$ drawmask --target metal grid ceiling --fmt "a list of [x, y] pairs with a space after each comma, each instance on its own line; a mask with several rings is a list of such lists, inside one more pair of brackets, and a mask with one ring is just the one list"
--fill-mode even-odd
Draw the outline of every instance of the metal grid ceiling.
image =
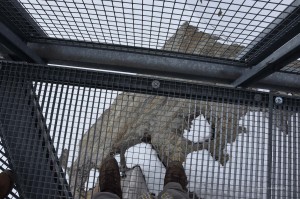
[[300, 59], [298, 59], [294, 61], [282, 68], [281, 71], [289, 73], [293, 73], [300, 74]]
[[[283, 103], [275, 104], [275, 96], [269, 93], [254, 92], [206, 86], [175, 81], [159, 79], [160, 84], [152, 83], [156, 79], [134, 75], [114, 74], [94, 71], [39, 65], [21, 64], [10, 62], [2, 62], [0, 91], [1, 95], [1, 116], [3, 127], [3, 137], [10, 149], [12, 165], [19, 176], [18, 184], [22, 189], [21, 195], [27, 198], [56, 198], [61, 197], [90, 198], [91, 194], [98, 191], [98, 169], [103, 157], [111, 153], [115, 154], [121, 167], [125, 165], [130, 169], [138, 164], [144, 175], [148, 190], [156, 195], [162, 189], [165, 167], [171, 159], [182, 161], [189, 180], [188, 189], [192, 198], [299, 198], [299, 177], [300, 165], [299, 158], [300, 128], [299, 117], [300, 99], [283, 97]], [[151, 142], [143, 140], [146, 134], [151, 136]]]
[[[268, 40], [278, 32], [272, 33], [274, 27], [282, 22], [282, 31], [290, 24], [290, 20], [284, 18], [293, 11], [298, 9], [297, 4], [292, 0], [244, 1], [221, 1], [183, 0], [161, 1], [154, 0], [148, 1], [98, 1], [86, 0], [82, 1], [72, 0], [64, 1], [60, 0], [52, 1], [18, 0], [25, 9], [20, 11], [29, 13], [36, 23], [36, 30], [41, 29], [45, 35], [32, 31], [32, 24], [20, 23], [19, 18], [13, 16], [8, 19], [14, 24], [19, 24], [20, 33], [33, 41], [45, 38], [50, 38], [106, 44], [111, 44], [116, 47], [122, 46], [151, 49], [161, 49], [188, 54], [206, 55], [212, 57], [231, 59], [243, 62], [250, 62], [260, 54], [254, 53], [247, 57], [243, 57], [262, 39]], [[178, 37], [174, 38], [175, 42], [166, 43], [176, 32]], [[188, 35], [194, 35], [189, 39], [184, 39]], [[4, 9], [2, 12], [9, 12]], [[218, 47], [223, 44], [223, 48]]]

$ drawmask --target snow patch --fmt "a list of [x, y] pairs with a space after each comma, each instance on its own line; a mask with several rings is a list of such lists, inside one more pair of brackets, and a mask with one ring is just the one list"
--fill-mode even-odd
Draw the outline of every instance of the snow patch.
[[192, 122], [191, 128], [188, 130], [184, 130], [184, 132], [183, 136], [189, 140], [196, 143], [199, 142], [203, 142], [211, 137], [211, 128], [209, 124], [205, 118], [204, 119], [203, 115], [199, 115], [199, 116], [195, 118]]

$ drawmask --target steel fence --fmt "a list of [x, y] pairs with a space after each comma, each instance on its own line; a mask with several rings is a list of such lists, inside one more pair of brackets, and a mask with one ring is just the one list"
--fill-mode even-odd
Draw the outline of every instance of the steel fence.
[[142, 189], [156, 195], [162, 190], [166, 167], [170, 161], [178, 160], [182, 162], [189, 180], [188, 189], [191, 198], [300, 198], [299, 174], [300, 168], [299, 155], [300, 131], [299, 115], [300, 99], [294, 96], [280, 96], [273, 93], [208, 86], [167, 79], [159, 79], [137, 75], [120, 74], [74, 68], [27, 64], [12, 62], [1, 62], [0, 84], [1, 102], [1, 157], [1, 170], [9, 167], [16, 172], [18, 179], [16, 183], [17, 194], [11, 196], [17, 198], [89, 198], [99, 190], [99, 167], [104, 157], [114, 155], [118, 161], [122, 173], [123, 197], [134, 198], [128, 190], [135, 190], [137, 183], [146, 185]]

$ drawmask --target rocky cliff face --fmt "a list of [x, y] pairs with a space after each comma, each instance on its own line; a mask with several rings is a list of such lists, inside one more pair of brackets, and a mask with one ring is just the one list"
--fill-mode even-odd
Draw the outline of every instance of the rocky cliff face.
[[[103, 158], [111, 154], [118, 153], [121, 155], [121, 167], [126, 169], [124, 153], [130, 147], [141, 142], [151, 142], [152, 146], [157, 152], [162, 162], [167, 165], [169, 160], [177, 160], [183, 162], [188, 153], [198, 150], [208, 150], [213, 157], [223, 165], [230, 157], [224, 151], [226, 144], [235, 141], [237, 134], [243, 130], [238, 124], [239, 118], [243, 116], [247, 111], [245, 107], [228, 104], [222, 104], [206, 101], [193, 101], [189, 99], [182, 99], [171, 97], [167, 97], [124, 92], [118, 95], [113, 104], [98, 118], [96, 122], [84, 135], [81, 141], [79, 155], [70, 169], [70, 182], [71, 190], [76, 190], [74, 194], [75, 198], [80, 198], [85, 195], [84, 186], [91, 169], [99, 167]], [[235, 45], [224, 45], [217, 42], [218, 38], [216, 37], [199, 31], [194, 27], [184, 23], [178, 30], [175, 35], [166, 42], [164, 49], [174, 51], [195, 54], [228, 58], [235, 58], [242, 47]], [[190, 129], [191, 121], [201, 113], [211, 126], [211, 138], [201, 143], [195, 143], [183, 137], [184, 129]]]
[[213, 35], [209, 34], [199, 31], [197, 27], [190, 25], [186, 22], [180, 26], [180, 27], [176, 32], [165, 44], [163, 48], [165, 50], [184, 53], [199, 55], [205, 56], [222, 58], [231, 59], [235, 59], [244, 48], [236, 43], [231, 45], [220, 43], [221, 37], [217, 35]]

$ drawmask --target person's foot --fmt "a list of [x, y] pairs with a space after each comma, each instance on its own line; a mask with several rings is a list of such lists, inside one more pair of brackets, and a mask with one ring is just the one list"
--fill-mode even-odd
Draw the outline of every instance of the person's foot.
[[12, 171], [10, 170], [6, 170], [1, 173], [0, 174], [0, 198], [4, 198], [8, 196], [10, 192], [13, 188], [15, 181], [15, 177]]
[[100, 187], [100, 191], [103, 192], [108, 192], [113, 193], [117, 195], [121, 198], [122, 198], [121, 184], [120, 179], [120, 173], [118, 164], [115, 158], [111, 157], [107, 157], [109, 158], [104, 159], [100, 169], [100, 183], [99, 181]]
[[167, 168], [164, 181], [164, 186], [170, 182], [176, 182], [180, 184], [182, 186], [183, 190], [187, 191], [187, 183], [188, 185], [187, 177], [185, 173], [184, 169], [181, 163], [182, 162], [176, 161], [172, 162], [170, 162]]

